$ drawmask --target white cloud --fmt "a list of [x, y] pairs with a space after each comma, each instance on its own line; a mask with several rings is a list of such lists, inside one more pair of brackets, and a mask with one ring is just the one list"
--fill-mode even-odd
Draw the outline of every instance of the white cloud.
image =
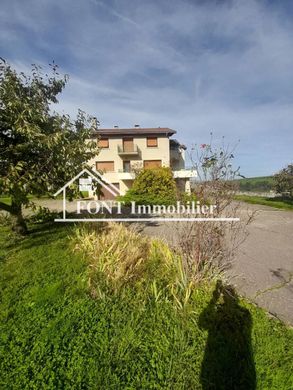
[[61, 1], [30, 0], [25, 2], [3, 2], [0, 33], [7, 46], [3, 46], [4, 55], [20, 67], [33, 62], [49, 62], [54, 58], [71, 77], [69, 84], [61, 100], [60, 108], [73, 113], [80, 107], [97, 116], [104, 126], [130, 126], [136, 123], [146, 126], [168, 126], [179, 130], [178, 136], [186, 143], [206, 141], [210, 130], [214, 131], [218, 137], [225, 134], [230, 143], [240, 138], [239, 159], [245, 174], [263, 174], [273, 172], [292, 159], [293, 89], [292, 67], [293, 63], [293, 33], [292, 24], [282, 9], [256, 0], [220, 2], [148, 1]]

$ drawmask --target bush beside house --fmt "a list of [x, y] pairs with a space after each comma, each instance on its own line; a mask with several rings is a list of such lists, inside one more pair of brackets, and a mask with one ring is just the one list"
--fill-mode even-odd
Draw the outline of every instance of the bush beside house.
[[133, 185], [121, 199], [127, 204], [134, 200], [137, 204], [161, 205], [162, 204], [167, 205], [175, 203], [177, 198], [177, 193], [176, 184], [171, 171], [170, 167], [160, 167], [153, 169], [143, 169], [138, 175], [134, 181]]

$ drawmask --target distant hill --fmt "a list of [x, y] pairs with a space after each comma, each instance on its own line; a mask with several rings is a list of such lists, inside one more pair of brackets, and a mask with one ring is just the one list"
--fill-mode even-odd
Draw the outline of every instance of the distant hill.
[[262, 177], [258, 177], [246, 178], [236, 180], [236, 182], [238, 182], [240, 191], [262, 192], [269, 192], [267, 191], [273, 190], [274, 184], [274, 180], [273, 176], [266, 176]]

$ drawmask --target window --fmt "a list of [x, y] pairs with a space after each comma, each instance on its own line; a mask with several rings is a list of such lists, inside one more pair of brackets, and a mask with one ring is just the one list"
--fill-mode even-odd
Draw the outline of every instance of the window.
[[131, 170], [131, 168], [130, 161], [123, 161], [123, 172], [128, 172], [128, 174]]
[[156, 147], [158, 146], [157, 137], [148, 137], [147, 140], [147, 147]]
[[162, 164], [161, 160], [145, 160], [144, 163], [144, 168], [150, 169], [153, 168], [157, 168], [162, 166]]
[[99, 139], [98, 142], [98, 147], [101, 148], [109, 148], [109, 140], [105, 138], [106, 139]]
[[114, 161], [108, 161], [104, 162], [96, 162], [96, 170], [104, 172], [114, 172]]

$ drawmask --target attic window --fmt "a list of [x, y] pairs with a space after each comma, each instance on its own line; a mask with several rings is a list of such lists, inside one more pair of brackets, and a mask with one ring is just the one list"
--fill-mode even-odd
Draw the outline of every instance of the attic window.
[[101, 148], [109, 148], [109, 142], [108, 138], [103, 138], [105, 139], [99, 139], [98, 142], [98, 147]]
[[157, 137], [148, 137], [147, 140], [147, 147], [156, 147], [158, 146], [158, 142]]

